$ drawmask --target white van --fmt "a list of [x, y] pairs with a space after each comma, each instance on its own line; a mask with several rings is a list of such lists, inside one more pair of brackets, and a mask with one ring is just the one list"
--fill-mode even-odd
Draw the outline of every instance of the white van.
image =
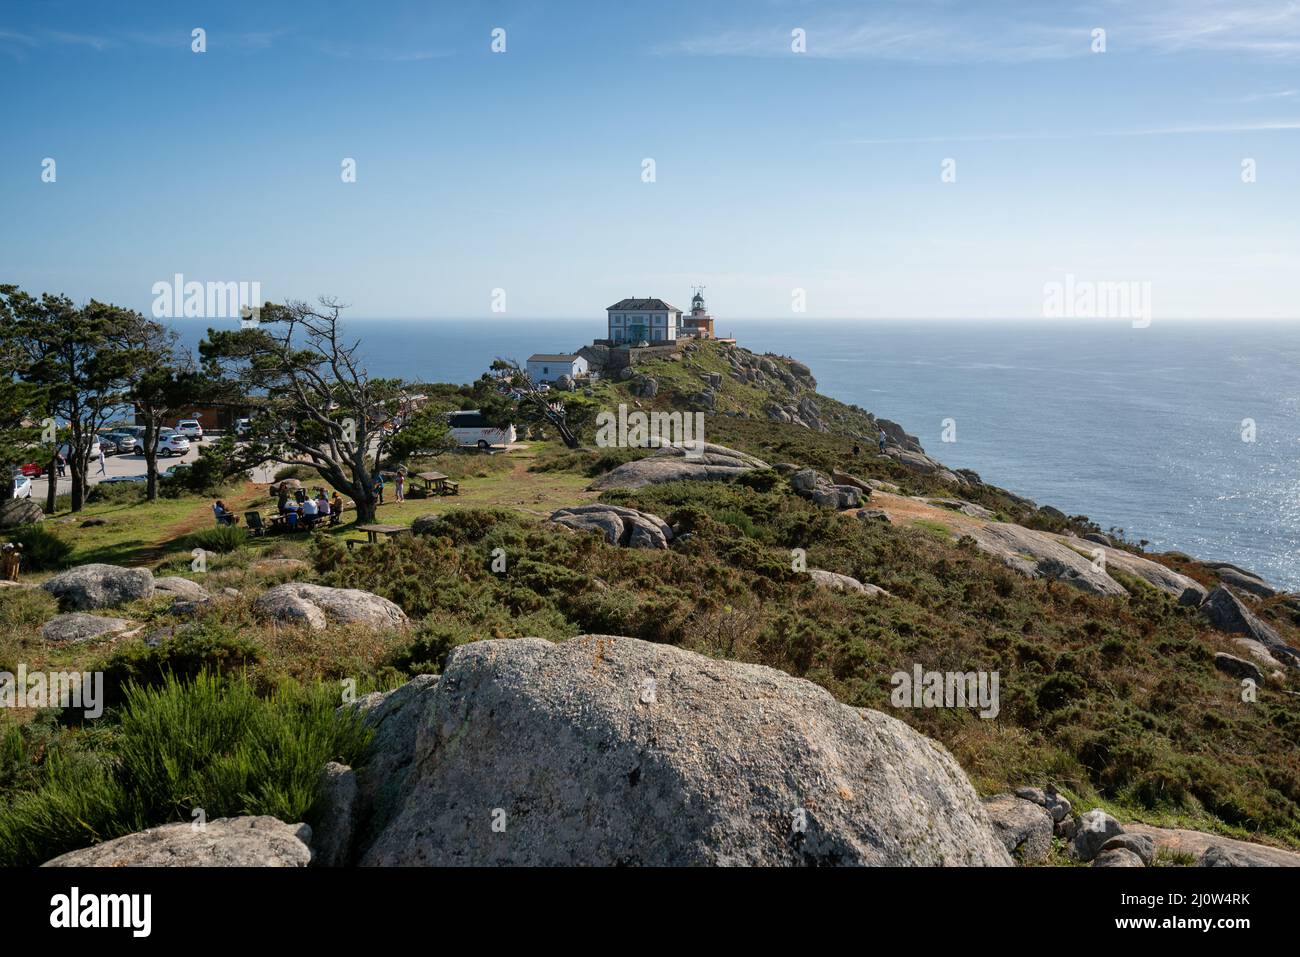
[[513, 424], [504, 429], [492, 428], [478, 409], [448, 413], [448, 422], [453, 438], [460, 447], [476, 447], [482, 450], [486, 450], [494, 446], [504, 446], [516, 442], [516, 431]]

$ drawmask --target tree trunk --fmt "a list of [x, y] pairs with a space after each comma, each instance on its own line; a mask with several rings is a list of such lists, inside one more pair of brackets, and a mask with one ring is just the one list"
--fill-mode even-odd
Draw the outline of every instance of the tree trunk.
[[86, 476], [85, 467], [78, 463], [70, 463], [72, 475], [71, 504], [70, 508], [73, 513], [78, 512], [83, 508], [85, 496]]
[[49, 468], [47, 473], [48, 481], [46, 505], [46, 513], [51, 515], [55, 513], [57, 496], [57, 449], [50, 462]]
[[149, 502], [155, 502], [158, 497], [157, 446], [156, 440], [150, 441], [147, 431], [145, 437], [146, 443], [145, 447], [146, 471], [146, 497]]
[[377, 504], [373, 492], [367, 489], [365, 494], [354, 496], [358, 524], [374, 523], [377, 516]]

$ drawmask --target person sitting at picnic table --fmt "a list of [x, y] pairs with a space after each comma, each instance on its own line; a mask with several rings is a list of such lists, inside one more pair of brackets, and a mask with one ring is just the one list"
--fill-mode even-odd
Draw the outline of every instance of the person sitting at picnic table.
[[308, 531], [315, 525], [318, 515], [316, 501], [310, 497], [306, 497], [302, 503], [302, 519]]
[[330, 503], [323, 488], [318, 490], [318, 494], [316, 500], [317, 513], [319, 517], [323, 519], [330, 514]]
[[291, 532], [296, 531], [299, 526], [299, 507], [296, 502], [290, 501], [285, 504], [284, 513], [284, 517], [287, 529]]
[[343, 509], [343, 501], [337, 489], [329, 503], [330, 521], [330, 525], [337, 525], [341, 520], [341, 516]]
[[233, 525], [237, 523], [237, 517], [222, 500], [218, 499], [214, 501], [212, 508], [218, 525]]

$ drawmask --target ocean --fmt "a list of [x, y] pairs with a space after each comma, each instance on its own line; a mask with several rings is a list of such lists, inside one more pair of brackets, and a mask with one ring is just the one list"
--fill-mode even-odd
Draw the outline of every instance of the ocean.
[[[998, 323], [794, 320], [719, 321], [718, 331], [754, 351], [790, 355], [810, 365], [821, 392], [898, 422], [936, 458], [952, 467], [973, 468], [987, 481], [1072, 514], [1087, 514], [1104, 529], [1122, 528], [1130, 541], [1147, 540], [1151, 550], [1179, 549], [1200, 558], [1225, 560], [1254, 571], [1277, 586], [1300, 590], [1300, 323], [1153, 323], [1145, 328], [1102, 320]], [[497, 356], [524, 359], [533, 352], [570, 351], [604, 333], [603, 316], [580, 320], [351, 320], [348, 332], [361, 340], [368, 373], [427, 381], [471, 382]], [[195, 345], [209, 322], [187, 319], [176, 323], [186, 344]]]

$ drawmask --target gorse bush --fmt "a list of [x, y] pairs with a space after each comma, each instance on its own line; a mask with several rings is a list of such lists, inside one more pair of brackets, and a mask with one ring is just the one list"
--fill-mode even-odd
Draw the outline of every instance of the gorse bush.
[[[323, 764], [333, 759], [356, 767], [364, 762], [370, 732], [352, 709], [337, 710], [340, 700], [336, 687], [284, 684], [268, 697], [259, 697], [247, 682], [202, 675], [186, 683], [171, 677], [155, 688], [130, 687], [110, 749], [52, 748], [40, 758], [34, 788], [14, 795], [0, 809], [0, 866], [36, 865], [60, 853], [171, 821], [190, 821], [197, 807], [209, 818], [269, 814], [287, 822], [310, 820]], [[6, 760], [37, 762], [23, 743], [8, 733], [2, 741]]]
[[247, 532], [238, 525], [221, 525], [204, 529], [191, 533], [188, 539], [190, 546], [194, 548], [201, 548], [207, 551], [219, 553], [227, 553], [243, 547], [247, 542], [248, 538]]

